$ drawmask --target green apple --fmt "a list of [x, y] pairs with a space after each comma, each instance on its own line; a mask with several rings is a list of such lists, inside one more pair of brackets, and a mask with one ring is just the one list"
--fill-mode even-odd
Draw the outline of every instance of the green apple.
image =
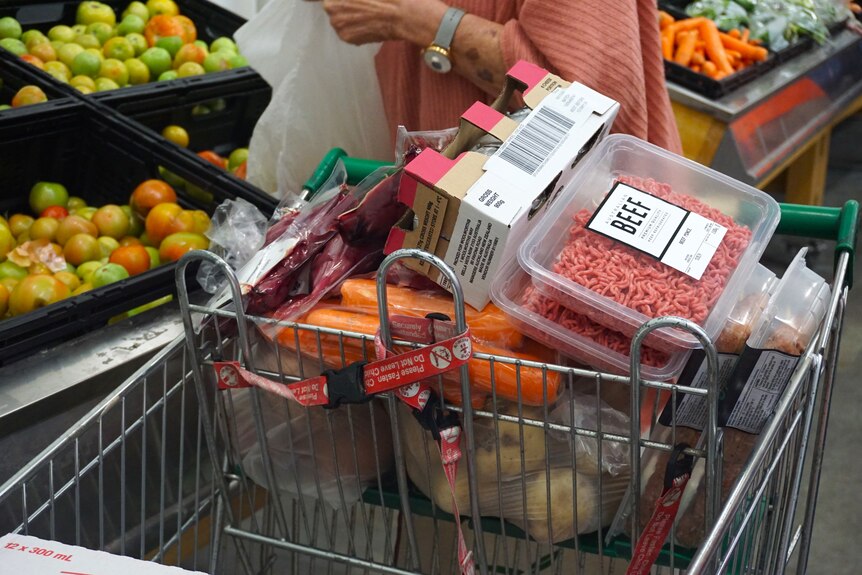
[[48, 32], [48, 36], [50, 40], [58, 41], [63, 43], [72, 42], [77, 35], [70, 26], [62, 25], [58, 25], [51, 28]]
[[182, 38], [178, 36], [166, 36], [158, 39], [155, 44], [156, 47], [162, 48], [168, 51], [173, 59], [183, 44]]
[[149, 246], [144, 247], [150, 256], [150, 269], [153, 269], [161, 264], [160, 257], [157, 249]]
[[86, 33], [86, 25], [82, 24], [76, 24], [72, 26], [72, 29], [75, 34], [75, 36], [81, 35]]
[[106, 78], [112, 80], [121, 87], [127, 85], [129, 81], [129, 73], [124, 63], [116, 59], [109, 58], [102, 62], [99, 74], [100, 78]]
[[213, 41], [210, 47], [210, 52], [227, 51], [238, 55], [239, 51], [238, 48], [233, 40], [227, 37], [220, 37]]
[[246, 58], [242, 55], [236, 54], [230, 59], [231, 67], [232, 69], [244, 67], [248, 66], [248, 62]]
[[0, 279], [5, 279], [9, 278], [21, 280], [28, 275], [27, 269], [7, 260], [1, 263], [0, 264]]
[[[92, 220], [93, 216], [97, 210], [97, 208], [88, 206], [81, 208], [77, 209], [73, 215], [77, 215], [87, 220]], [[98, 91], [99, 81], [105, 79], [98, 79], [95, 81]]]
[[122, 17], [125, 19], [128, 15], [133, 15], [137, 16], [146, 22], [150, 17], [149, 11], [144, 3], [136, 0], [130, 3], [127, 7], [122, 13]]
[[46, 62], [44, 66], [44, 70], [55, 78], [62, 82], [67, 83], [71, 79], [72, 75], [68, 66], [59, 61], [52, 61], [50, 62]]
[[60, 48], [66, 44], [66, 42], [55, 40], [50, 40], [50, 45], [54, 48], [55, 52], [59, 52]]
[[0, 111], [2, 111], [12, 109], [12, 106], [7, 104], [3, 104], [1, 105], [0, 106]]
[[18, 40], [22, 35], [22, 28], [20, 24], [16, 19], [7, 16], [7, 17], [0, 18], [0, 39], [10, 38]]
[[248, 148], [237, 148], [229, 155], [228, 162], [228, 169], [233, 170], [237, 167], [243, 163], [247, 161], [249, 153]]
[[189, 77], [199, 75], [205, 74], [205, 71], [203, 67], [195, 62], [186, 62], [181, 65], [177, 70], [177, 74], [179, 78]]
[[168, 70], [159, 75], [158, 81], [170, 81], [175, 80], [179, 77], [176, 70]]
[[116, 37], [108, 40], [103, 46], [102, 51], [105, 57], [111, 59], [116, 59], [122, 61], [135, 57], [135, 50], [131, 43], [126, 38], [120, 37]]
[[99, 246], [101, 250], [102, 257], [109, 257], [112, 252], [120, 246], [118, 240], [112, 237], [108, 236], [100, 236], [98, 239]]
[[76, 56], [84, 51], [83, 47], [74, 43], [66, 43], [57, 52], [58, 60], [63, 63], [68, 67], [71, 68]]
[[149, 47], [149, 46], [145, 38], [142, 34], [134, 33], [129, 34], [124, 37], [134, 48], [136, 57], [141, 56]]
[[231, 69], [231, 65], [230, 61], [233, 53], [222, 51], [218, 52], [210, 53], [204, 60], [203, 64], [204, 70], [208, 73], [218, 72]]
[[143, 33], [146, 23], [146, 21], [139, 16], [134, 14], [127, 14], [123, 19], [117, 28], [117, 34], [124, 36], [131, 33], [136, 33], [140, 34]]
[[24, 43], [17, 39], [11, 38], [4, 38], [0, 40], [0, 47], [6, 50], [19, 57], [27, 53], [27, 49]]
[[75, 272], [82, 281], [88, 283], [91, 281], [93, 273], [103, 265], [98, 261], [88, 261], [78, 266]]
[[33, 46], [40, 43], [48, 42], [50, 41], [41, 31], [33, 29], [34, 30], [27, 30], [21, 35], [20, 39], [25, 45], [29, 49]]
[[[102, 64], [102, 60], [97, 56], [90, 52], [85, 51], [78, 54], [73, 60], [71, 68], [72, 73], [76, 76], [85, 76], [91, 78], [95, 78], [99, 76]], [[95, 90], [95, 85], [92, 86]]]
[[203, 49], [207, 54], [210, 52], [209, 47], [205, 41], [198, 39], [193, 42], [194, 45], [199, 47]]
[[92, 34], [86, 33], [77, 36], [74, 41], [76, 45], [77, 44], [83, 48], [101, 48], [101, 44], [97, 37]]
[[99, 40], [100, 45], [104, 45], [109, 40], [116, 35], [112, 26], [103, 22], [96, 22], [87, 26], [87, 33], [95, 36]]
[[85, 93], [91, 93], [96, 90], [96, 86], [93, 77], [86, 75], [76, 75], [68, 82], [71, 86]]
[[90, 281], [95, 289], [127, 278], [129, 277], [129, 273], [125, 268], [118, 264], [110, 263], [106, 263], [93, 272]]
[[[114, 80], [104, 77], [100, 77], [95, 79], [96, 90], [97, 92], [114, 90], [120, 88], [119, 84], [117, 84]], [[84, 208], [86, 211], [92, 208]], [[95, 212], [95, 209], [92, 210]]]
[[111, 7], [102, 3], [94, 1], [86, 1], [79, 4], [76, 15], [76, 24], [89, 25], [96, 22], [103, 22], [111, 26], [116, 25], [116, 15]]
[[150, 73], [149, 68], [139, 59], [135, 58], [131, 58], [124, 61], [124, 62], [129, 74], [129, 84], [134, 85], [144, 84], [150, 81]]
[[33, 185], [29, 195], [29, 204], [34, 214], [40, 214], [49, 207], [54, 206], [59, 206], [66, 208], [69, 197], [68, 191], [62, 184], [53, 182], [46, 182], [42, 181]]
[[158, 47], [153, 47], [148, 49], [140, 56], [140, 60], [150, 69], [151, 76], [158, 77], [165, 72], [170, 71], [172, 64], [172, 56], [166, 49]]

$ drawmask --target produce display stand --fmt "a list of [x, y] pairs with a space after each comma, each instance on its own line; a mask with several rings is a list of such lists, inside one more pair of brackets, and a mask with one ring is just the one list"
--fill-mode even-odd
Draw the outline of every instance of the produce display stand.
[[785, 202], [819, 206], [823, 197], [831, 131], [841, 121], [862, 110], [862, 36], [850, 30], [840, 30], [821, 46], [815, 45], [807, 51], [788, 60], [719, 99], [714, 100], [668, 81], [668, 87], [681, 137], [685, 156], [737, 179], [764, 189], [774, 182], [783, 185]]
[[[293, 382], [311, 375], [256, 366], [246, 327], [273, 321], [189, 302], [184, 267], [201, 258], [220, 264], [237, 299], [240, 290], [231, 269], [211, 254], [200, 252], [185, 255], [176, 275], [185, 331], [0, 487], [1, 530], [44, 537], [213, 573], [256, 573], [271, 566], [276, 550], [285, 553], [295, 572], [317, 572], [337, 564], [374, 572], [399, 573], [446, 572], [454, 520], [406, 484], [402, 448], [395, 445], [396, 480], [384, 476], [357, 501], [344, 500], [344, 492], [354, 486], [340, 483], [341, 503], [334, 508], [306, 495], [289, 499], [275, 487], [271, 457], [263, 455], [266, 482], [256, 486], [244, 470], [230, 422], [234, 420], [234, 391], [217, 391], [213, 371], [215, 361], [239, 361], [249, 370]], [[804, 572], [814, 515], [821, 460], [846, 300], [851, 284], [859, 204], [851, 200], [842, 209], [783, 205], [778, 233], [835, 240], [836, 265], [828, 311], [818, 333], [801, 358], [775, 414], [724, 505], [709, 519], [708, 537], [697, 551], [667, 547], [659, 560], [672, 569], [687, 568], [689, 573], [775, 572], [787, 562], [798, 545], [800, 572]], [[562, 568], [595, 553], [601, 566], [624, 561], [630, 552], [627, 538], [587, 534], [551, 547], [532, 542], [518, 529], [473, 509], [461, 509], [476, 555], [477, 572], [484, 574], [519, 569]], [[541, 369], [568, 377], [592, 377], [598, 389], [616, 382], [630, 386], [633, 400], [648, 388], [695, 394], [690, 388], [639, 380], [635, 342], [632, 379], [559, 365], [536, 364]], [[345, 342], [373, 340], [372, 336], [286, 322], [283, 327], [309, 331], [317, 338], [337, 336], [343, 359]], [[672, 449], [671, 445], [646, 441], [638, 435], [614, 437], [598, 432], [601, 438], [650, 449]], [[465, 417], [501, 421], [499, 412], [474, 410], [467, 401], [454, 409]], [[410, 249], [386, 259], [379, 278], [396, 258], [412, 256], [437, 264], [434, 257]], [[573, 437], [596, 432], [571, 425], [555, 425], [555, 430]], [[479, 354], [477, 360], [525, 365], [515, 358]], [[467, 458], [476, 456], [470, 428], [465, 429]], [[343, 411], [384, 408], [376, 401], [363, 406], [340, 406]], [[257, 439], [265, 445], [263, 420], [255, 416]], [[802, 464], [812, 451], [815, 464], [806, 478]], [[805, 506], [804, 521], [798, 527], [794, 520], [797, 506]], [[710, 421], [708, 436], [719, 442], [716, 420]], [[397, 431], [394, 397], [385, 397]], [[808, 480], [808, 499], [799, 499], [801, 483]], [[481, 479], [470, 473], [470, 488], [476, 490]], [[816, 439], [809, 442], [815, 415], [818, 422]], [[693, 453], [710, 461], [710, 452], [695, 448]], [[520, 426], [547, 424], [516, 418]], [[346, 438], [331, 436], [326, 443], [334, 446]], [[715, 399], [718, 389], [697, 392]], [[664, 324], [653, 322], [640, 335]], [[469, 385], [463, 380], [462, 389], [469, 400]], [[316, 184], [310, 180], [306, 190], [313, 194]], [[337, 149], [328, 160], [345, 154]]]
[[[36, 28], [46, 33], [54, 25], [62, 24], [73, 25], [79, 0], [61, 0], [52, 2], [41, 0], [0, 0], [0, 17], [10, 16], [18, 20], [24, 29]], [[199, 38], [209, 43], [221, 36], [231, 37], [246, 22], [243, 18], [220, 6], [207, 0], [176, 0], [181, 13], [191, 18], [196, 25]], [[147, 98], [152, 92], [176, 81], [154, 82], [107, 92], [99, 92], [85, 96], [58, 81], [45, 72], [32, 67], [33, 72], [46, 82], [88, 100], [99, 100], [104, 97], [128, 99]], [[203, 84], [215, 85], [233, 76], [250, 73], [248, 68], [239, 69], [210, 73], [197, 77], [196, 81]], [[105, 0], [104, 4], [111, 6], [119, 15], [128, 3], [123, 0]], [[13, 61], [18, 58], [0, 48], [0, 65], [5, 65], [2, 60]]]

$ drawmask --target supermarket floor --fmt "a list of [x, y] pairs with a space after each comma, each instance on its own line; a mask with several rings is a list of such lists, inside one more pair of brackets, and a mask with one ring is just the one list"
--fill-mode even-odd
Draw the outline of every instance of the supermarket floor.
[[[859, 546], [859, 534], [862, 529], [862, 504], [856, 492], [862, 484], [862, 460], [859, 456], [859, 436], [862, 431], [862, 420], [859, 415], [862, 404], [862, 388], [859, 384], [859, 375], [862, 369], [862, 266], [856, 265], [855, 288], [850, 294], [829, 423], [829, 428], [808, 570], [809, 574], [849, 575], [859, 573], [862, 550]], [[862, 199], [862, 156], [857, 143], [862, 139], [862, 119], [852, 119], [841, 126], [833, 134], [825, 205], [839, 206], [849, 199]], [[831, 254], [827, 248], [816, 258], [816, 269], [825, 277], [831, 277]], [[794, 567], [788, 573], [797, 573]]]

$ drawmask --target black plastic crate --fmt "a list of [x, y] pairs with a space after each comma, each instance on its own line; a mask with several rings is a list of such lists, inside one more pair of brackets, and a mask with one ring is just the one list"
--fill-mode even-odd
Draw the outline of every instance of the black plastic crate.
[[[100, 115], [98, 111], [80, 103], [76, 106], [52, 110], [17, 121], [11, 119], [0, 123], [0, 214], [26, 210], [29, 189], [36, 181], [55, 181], [63, 183], [71, 194], [82, 197], [91, 205], [114, 203], [125, 204], [136, 186], [146, 179], [158, 177], [158, 166], [163, 166], [213, 196], [211, 203], [178, 190], [179, 202], [187, 207], [203, 209], [209, 213], [225, 199], [241, 197], [257, 205], [268, 215], [276, 205], [275, 200], [249, 187], [208, 165], [190, 161], [156, 139], [131, 128], [115, 117]], [[0, 321], [0, 366], [105, 325], [111, 317], [176, 292], [174, 277], [175, 264], [167, 264], [144, 273], [54, 304], [24, 315]]]
[[[17, 19], [24, 29], [36, 28], [46, 33], [52, 26], [60, 24], [72, 25], [75, 21], [76, 11], [81, 0], [68, 0], [52, 2], [19, 0], [0, 0], [0, 17], [11, 16]], [[221, 36], [231, 37], [245, 23], [245, 19], [207, 0], [176, 0], [181, 13], [192, 19], [196, 25], [198, 38], [209, 43]], [[113, 91], [129, 99], [149, 97], [151, 91], [161, 85], [170, 84], [176, 81], [152, 82], [146, 84]], [[239, 73], [249, 73], [247, 68], [205, 74], [196, 79], [202, 84], [216, 84]], [[131, 0], [100, 0], [113, 8], [118, 17]], [[34, 68], [41, 75], [50, 82], [61, 85], [49, 75]]]
[[[777, 54], [770, 52], [766, 61], [752, 65], [721, 80], [716, 80], [704, 74], [697, 73], [686, 67], [664, 59], [665, 75], [668, 80], [712, 99], [718, 99], [759, 77], [775, 67], [780, 61]], [[668, 0], [660, 3], [660, 8], [668, 13], [676, 19], [689, 18], [684, 9], [690, 2], [686, 0], [678, 1]]]
[[[248, 146], [255, 126], [271, 100], [272, 91], [269, 85], [256, 73], [250, 69], [225, 80], [217, 85], [199, 83], [197, 77], [182, 79], [159, 86], [145, 99], [138, 98], [130, 99], [115, 91], [103, 92], [99, 101], [114, 109], [123, 116], [134, 120], [140, 129], [149, 131], [150, 136], [161, 138], [160, 133], [167, 125], [179, 125], [186, 129], [190, 137], [189, 150], [195, 153], [205, 150], [212, 150], [225, 157], [234, 149]], [[164, 139], [164, 145], [180, 148]]]
[[9, 104], [14, 96], [21, 87], [28, 85], [35, 85], [42, 89], [48, 98], [48, 102], [0, 111], [0, 121], [9, 117], [16, 117], [38, 113], [43, 110], [55, 107], [74, 105], [76, 101], [72, 97], [69, 88], [57, 85], [53, 82], [47, 82], [41, 74], [37, 74], [38, 70], [31, 70], [32, 66], [25, 63], [14, 62], [17, 58], [13, 55], [0, 50], [0, 81], [0, 104]]

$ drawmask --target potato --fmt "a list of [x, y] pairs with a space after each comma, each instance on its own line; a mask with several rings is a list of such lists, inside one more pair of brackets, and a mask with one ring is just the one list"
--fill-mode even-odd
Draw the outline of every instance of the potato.
[[[627, 485], [627, 478], [603, 477], [603, 496], [600, 500], [597, 478], [575, 473], [570, 469], [556, 468], [547, 473], [542, 471], [530, 476], [526, 488], [526, 530], [532, 538], [541, 543], [555, 543], [572, 538], [578, 533], [590, 533], [610, 524], [613, 518]], [[512, 523], [518, 524], [518, 513], [510, 515]], [[575, 483], [577, 487], [577, 503], [573, 506], [575, 493]], [[551, 520], [549, 526], [548, 515], [549, 507], [551, 511]], [[550, 499], [548, 495], [548, 481], [550, 481]], [[577, 513], [577, 527], [575, 523], [575, 509]]]

